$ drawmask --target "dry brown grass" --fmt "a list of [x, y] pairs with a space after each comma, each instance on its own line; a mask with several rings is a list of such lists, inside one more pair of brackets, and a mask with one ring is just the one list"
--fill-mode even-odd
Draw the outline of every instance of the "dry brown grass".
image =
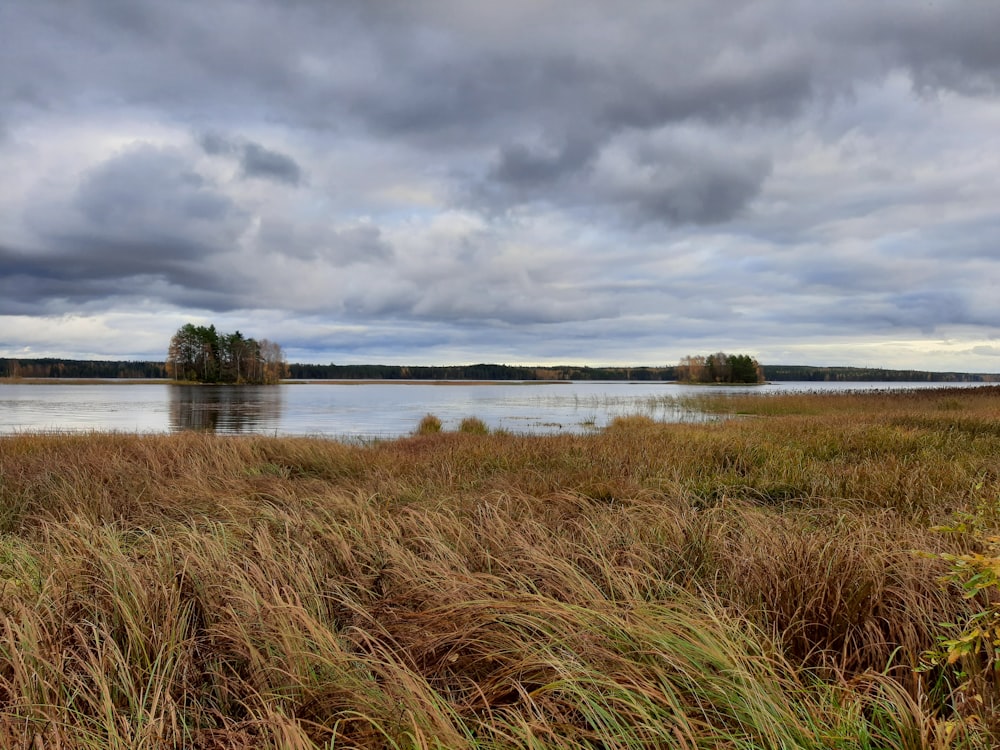
[[943, 670], [919, 675], [912, 670], [941, 633], [939, 623], [964, 618], [975, 605], [937, 583], [942, 563], [913, 551], [963, 551], [978, 544], [974, 537], [931, 530], [963, 510], [988, 508], [1000, 491], [1000, 395], [978, 390], [906, 396], [754, 397], [726, 404], [763, 415], [708, 425], [666, 425], [624, 418], [599, 435], [532, 438], [500, 434], [429, 434], [363, 447], [316, 439], [226, 438], [202, 434], [21, 436], [0, 438], [0, 743], [6, 746], [99, 747], [989, 747], [992, 741], [949, 702], [954, 676]]

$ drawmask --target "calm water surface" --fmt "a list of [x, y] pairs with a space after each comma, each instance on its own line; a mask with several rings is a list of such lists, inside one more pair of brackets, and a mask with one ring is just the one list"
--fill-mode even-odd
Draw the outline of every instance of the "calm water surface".
[[[702, 388], [665, 383], [603, 383], [405, 384], [401, 383], [339, 384], [317, 381], [275, 386], [183, 386], [153, 383], [119, 384], [0, 384], [0, 434], [33, 431], [92, 431], [164, 432], [197, 429], [233, 434], [319, 435], [342, 438], [391, 437], [409, 434], [428, 412], [440, 417], [446, 429], [455, 429], [464, 417], [477, 416], [490, 427], [521, 433], [584, 432], [604, 427], [616, 416], [641, 413], [661, 421], [698, 421], [712, 418], [680, 407], [668, 398], [706, 391]], [[980, 384], [902, 383], [814, 383], [798, 382], [749, 387], [719, 387], [711, 392], [752, 392], [907, 389], [945, 386], [966, 387]]]

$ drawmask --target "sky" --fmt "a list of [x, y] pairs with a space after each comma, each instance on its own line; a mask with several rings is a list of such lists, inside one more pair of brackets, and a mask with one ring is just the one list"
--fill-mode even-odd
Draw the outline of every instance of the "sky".
[[280, 342], [289, 361], [322, 363], [662, 365], [714, 351], [749, 353], [763, 363], [1000, 372], [1000, 4], [992, 0], [800, 0], [507, 0], [503, 2], [394, 0], [8, 0], [0, 5], [0, 356], [163, 360], [170, 337], [186, 321]]

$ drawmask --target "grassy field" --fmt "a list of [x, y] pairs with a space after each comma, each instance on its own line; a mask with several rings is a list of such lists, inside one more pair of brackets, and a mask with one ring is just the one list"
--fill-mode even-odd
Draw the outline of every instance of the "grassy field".
[[688, 405], [738, 417], [707, 425], [657, 424], [640, 417], [619, 419], [597, 436], [522, 437], [471, 429], [358, 447], [317, 439], [106, 434], [0, 437], [0, 746], [32, 748], [668, 748], [985, 748], [995, 746], [1000, 722], [993, 658], [997, 562], [990, 545], [1000, 520], [1000, 389], [979, 388], [887, 394], [696, 396]]

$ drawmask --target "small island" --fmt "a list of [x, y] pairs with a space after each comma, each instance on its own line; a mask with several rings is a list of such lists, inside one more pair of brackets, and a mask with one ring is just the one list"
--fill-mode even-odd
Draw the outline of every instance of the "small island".
[[170, 340], [166, 360], [166, 370], [169, 377], [176, 381], [221, 384], [276, 384], [289, 375], [289, 370], [281, 346], [267, 339], [246, 338], [239, 330], [233, 333], [219, 333], [214, 326], [199, 326], [189, 323], [181, 327]]
[[730, 354], [719, 352], [708, 356], [696, 355], [683, 357], [676, 369], [677, 381], [687, 384], [763, 384], [766, 380], [763, 369], [756, 359], [746, 354]]

